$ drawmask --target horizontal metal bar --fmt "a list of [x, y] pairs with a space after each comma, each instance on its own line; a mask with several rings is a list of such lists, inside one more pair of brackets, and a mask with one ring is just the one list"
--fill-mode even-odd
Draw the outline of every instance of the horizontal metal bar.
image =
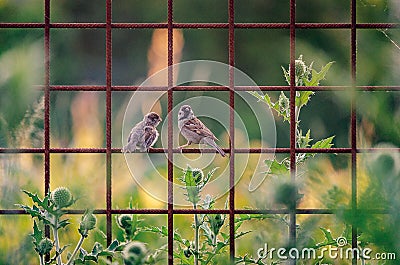
[[0, 28], [43, 28], [45, 27], [45, 23], [25, 23], [21, 22], [11, 23], [7, 23], [1, 22], [0, 24]]
[[50, 28], [96, 28], [105, 29], [107, 24], [105, 23], [50, 23]]
[[[49, 151], [51, 153], [106, 153], [106, 148], [50, 148]], [[296, 148], [295, 151], [297, 153], [351, 153], [351, 148], [313, 148], [315, 149], [307, 148]], [[235, 152], [244, 154], [249, 153], [290, 153], [290, 148], [252, 148], [248, 149], [244, 148], [239, 148], [234, 150]], [[0, 148], [0, 153], [16, 154], [17, 153], [44, 153], [46, 149], [42, 148]], [[181, 153], [217, 153], [214, 149], [209, 148], [205, 149], [189, 148], [182, 149], [182, 150], [176, 148], [171, 151], [178, 154]], [[385, 152], [389, 151], [392, 152], [400, 152], [400, 148], [358, 148], [357, 153]], [[159, 148], [153, 148], [149, 150], [149, 153], [166, 153], [169, 151], [167, 149]], [[111, 148], [112, 153], [121, 153], [121, 148]], [[222, 149], [229, 154], [230, 150], [231, 149], [225, 148]], [[136, 153], [141, 153], [137, 151]]]
[[[168, 209], [111, 209], [111, 214], [163, 214], [168, 215]], [[229, 214], [230, 210], [228, 209], [191, 209], [173, 209], [173, 214], [177, 215], [178, 214], [186, 215], [187, 214], [214, 214], [218, 213], [223, 214]], [[290, 211], [287, 209], [235, 209], [233, 214], [288, 214]], [[336, 214], [339, 210], [335, 209], [330, 209], [316, 208], [314, 209], [296, 209], [296, 214]], [[362, 209], [358, 208], [356, 213], [363, 214], [388, 214], [391, 212], [387, 209]], [[20, 209], [0, 209], [0, 215], [25, 215], [27, 214], [24, 210]], [[82, 214], [86, 211], [83, 209], [69, 209], [65, 210], [66, 214]], [[105, 209], [94, 209], [93, 212], [95, 214], [100, 214], [105, 215], [108, 211]], [[349, 208], [349, 209], [343, 210], [346, 211], [350, 212], [353, 210]], [[343, 211], [342, 209], [339, 211]]]
[[[48, 88], [52, 91], [106, 91], [106, 86], [98, 85], [52, 85]], [[221, 86], [193, 85], [195, 86], [176, 86], [171, 89], [175, 91], [229, 91], [229, 87]], [[168, 91], [168, 86], [112, 86], [111, 91], [122, 91], [126, 92], [139, 90], [142, 91]], [[237, 91], [290, 91], [290, 86], [236, 86], [233, 88]], [[302, 91], [340, 91], [353, 89], [352, 86], [298, 86], [295, 90]], [[357, 91], [400, 91], [400, 86], [358, 86], [354, 87]], [[43, 90], [45, 86], [37, 85], [37, 89]]]
[[[351, 23], [295, 23], [295, 28], [302, 29], [351, 29]], [[243, 29], [290, 29], [290, 23], [234, 23], [234, 28]], [[229, 23], [173, 23], [172, 28], [189, 29], [202, 29], [200, 28], [216, 29], [220, 28], [229, 29]], [[111, 27], [116, 29], [135, 28], [144, 29], [163, 28], [168, 29], [168, 23], [111, 23]], [[94, 28], [105, 29], [107, 24], [105, 23], [97, 23], [93, 22], [85, 23], [62, 23], [50, 23], [49, 28]], [[362, 29], [395, 28], [400, 28], [400, 23], [357, 23], [355, 28]], [[18, 23], [10, 22], [12, 23], [2, 22], [0, 24], [0, 28], [45, 28], [45, 23], [26, 23], [22, 22]]]
[[152, 28], [150, 29], [157, 28], [163, 28], [167, 29], [168, 28], [168, 24], [166, 23], [112, 23], [111, 26], [113, 28], [125, 29], [136, 28]]

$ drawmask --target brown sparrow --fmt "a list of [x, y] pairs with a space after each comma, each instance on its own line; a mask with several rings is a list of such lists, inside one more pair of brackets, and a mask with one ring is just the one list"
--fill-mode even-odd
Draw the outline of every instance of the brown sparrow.
[[212, 132], [195, 116], [190, 106], [188, 105], [183, 105], [180, 109], [178, 115], [178, 126], [181, 133], [188, 141], [187, 144], [179, 147], [180, 149], [184, 147], [188, 146], [192, 143], [204, 143], [215, 148], [221, 156], [225, 157], [226, 155], [224, 151], [214, 142], [218, 140]]
[[128, 143], [123, 147], [122, 152], [133, 152], [137, 149], [143, 152], [148, 151], [148, 149], [154, 145], [158, 138], [159, 134], [156, 128], [162, 120], [158, 114], [153, 112], [150, 112], [144, 116], [144, 119], [133, 127], [129, 135], [128, 139]]

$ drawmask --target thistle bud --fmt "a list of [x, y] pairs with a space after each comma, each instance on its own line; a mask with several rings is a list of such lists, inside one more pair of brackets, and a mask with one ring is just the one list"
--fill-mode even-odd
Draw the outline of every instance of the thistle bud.
[[144, 243], [136, 241], [132, 241], [125, 246], [123, 251], [122, 254], [124, 262], [124, 264], [129, 265], [140, 265], [145, 263], [145, 258], [147, 250], [144, 244]]
[[132, 215], [126, 214], [122, 214], [118, 216], [117, 220], [117, 224], [123, 229], [127, 229], [131, 228], [132, 224]]
[[306, 76], [308, 72], [307, 67], [303, 60], [302, 61], [302, 56], [300, 56], [299, 59], [295, 60], [295, 74], [296, 78], [300, 78], [300, 79]]
[[57, 187], [51, 194], [51, 199], [55, 204], [58, 208], [67, 207], [71, 205], [72, 203], [72, 195], [68, 188], [64, 187]]
[[221, 214], [210, 214], [208, 217], [210, 223], [211, 229], [214, 235], [216, 236], [219, 232], [224, 223], [225, 219], [225, 217]]
[[194, 180], [196, 184], [200, 184], [203, 180], [204, 176], [204, 174], [202, 170], [198, 168], [194, 168], [193, 170], [192, 168], [192, 175]]
[[81, 221], [80, 224], [79, 232], [80, 232], [82, 236], [87, 236], [88, 232], [89, 231], [95, 228], [95, 227], [97, 220], [95, 216], [92, 213], [88, 212], [83, 216]]
[[43, 256], [49, 253], [53, 247], [53, 243], [50, 239], [46, 238], [43, 238], [38, 244], [36, 249], [39, 255]]

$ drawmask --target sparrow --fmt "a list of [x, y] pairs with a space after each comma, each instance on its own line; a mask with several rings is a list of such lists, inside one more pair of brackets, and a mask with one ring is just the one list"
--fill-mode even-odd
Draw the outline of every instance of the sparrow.
[[218, 140], [212, 132], [194, 115], [192, 108], [188, 105], [183, 105], [180, 109], [178, 115], [178, 126], [181, 133], [187, 140], [187, 144], [180, 146], [179, 149], [188, 146], [192, 143], [200, 144], [198, 143], [204, 143], [216, 149], [221, 156], [225, 157], [226, 155], [224, 151], [214, 142]]
[[148, 149], [154, 145], [158, 138], [159, 134], [156, 128], [162, 120], [158, 114], [154, 112], [150, 112], [144, 116], [143, 120], [138, 123], [132, 128], [127, 140], [128, 142], [122, 149], [122, 153], [129, 152], [133, 152], [137, 149], [143, 152], [148, 151]]

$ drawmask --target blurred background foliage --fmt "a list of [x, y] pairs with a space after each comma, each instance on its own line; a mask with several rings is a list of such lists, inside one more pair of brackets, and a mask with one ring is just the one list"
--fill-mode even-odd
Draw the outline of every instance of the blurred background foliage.
[[[8, 29], [0, 28], [0, 147], [18, 148], [29, 147], [43, 147], [43, 101], [40, 87], [44, 82], [43, 29]], [[386, 172], [375, 162], [381, 159], [378, 154], [360, 155], [357, 163], [359, 204], [363, 207], [389, 208], [393, 215], [377, 216], [365, 216], [356, 220], [343, 215], [333, 216], [298, 216], [298, 223], [307, 228], [307, 235], [314, 240], [323, 240], [323, 235], [317, 228], [322, 226], [330, 229], [338, 237], [346, 223], [357, 223], [366, 234], [366, 240], [381, 250], [394, 251], [400, 241], [397, 232], [399, 199], [392, 187], [399, 187], [399, 155], [382, 158], [392, 171]], [[50, 84], [55, 85], [105, 85], [105, 29], [50, 29]], [[51, 124], [51, 147], [105, 147], [105, 92], [50, 92]], [[167, 31], [163, 29], [113, 29], [112, 63], [113, 85], [138, 85], [149, 76], [167, 65]], [[280, 66], [287, 67], [289, 60], [289, 31], [285, 29], [236, 29], [235, 34], [235, 64], [259, 85], [286, 85]], [[307, 165], [300, 179], [301, 191], [304, 195], [299, 208], [348, 208], [351, 200], [351, 172], [349, 155], [320, 155]], [[362, 85], [399, 85], [400, 81], [400, 35], [399, 29], [358, 29], [357, 34], [357, 84]], [[101, 154], [51, 154], [51, 188], [64, 184], [81, 198], [75, 207], [80, 208], [92, 207], [104, 209], [106, 184], [105, 156]], [[358, 147], [372, 147], [386, 143], [400, 147], [400, 92], [380, 92], [357, 92]], [[297, 57], [301, 54], [307, 63], [314, 61], [314, 67], [318, 69], [330, 61], [336, 61], [322, 85], [350, 85], [350, 29], [299, 29], [296, 33]], [[350, 91], [317, 92], [303, 112], [301, 118], [303, 130], [311, 129], [313, 139], [318, 139], [335, 135], [335, 147], [350, 147]], [[15, 203], [29, 203], [19, 190], [24, 189], [44, 194], [43, 154], [0, 154], [0, 209], [15, 209]], [[198, 58], [228, 63], [228, 31], [224, 29], [185, 29], [174, 32], [174, 63]], [[36, 263], [28, 234], [31, 230], [31, 220], [26, 216], [0, 215], [0, 264], [29, 264]], [[113, 208], [126, 208], [131, 196], [141, 208], [166, 208], [165, 204], [153, 198], [135, 184], [122, 154], [112, 154]], [[113, 0], [113, 22], [165, 22], [167, 18], [167, 0]], [[51, 0], [51, 22], [105, 22], [105, 1], [89, 0]], [[174, 22], [228, 22], [227, 0], [174, 0]], [[235, 5], [235, 22], [289, 22], [289, 1], [236, 0]], [[298, 22], [350, 22], [350, 1], [298, 0], [296, 13]], [[236, 207], [274, 208], [271, 197], [278, 179], [267, 180], [254, 194], [247, 191], [248, 184], [259, 156], [253, 153], [237, 186]], [[245, 228], [256, 231], [238, 240], [236, 252], [253, 254], [265, 241], [286, 244], [287, 226], [269, 221], [249, 223]], [[376, 22], [400, 22], [400, 3], [396, 0], [357, 0], [357, 21], [361, 23]], [[0, 22], [43, 22], [43, 0], [0, 0]], [[121, 131], [124, 112], [132, 92], [112, 92], [112, 146], [122, 147]], [[277, 147], [289, 147], [289, 127], [276, 117]], [[205, 95], [228, 100], [228, 93], [180, 92], [174, 102], [195, 96]], [[145, 181], [156, 182], [158, 175], [152, 168], [140, 163]], [[178, 216], [174, 226], [185, 234], [192, 216]], [[252, 147], [259, 145], [253, 122], [250, 118], [246, 123]], [[166, 225], [166, 216], [144, 216], [149, 224]], [[227, 132], [210, 122], [210, 126], [223, 143], [227, 143]], [[153, 234], [142, 238], [152, 248], [160, 246]], [[160, 100], [159, 110], [163, 118], [166, 114], [166, 100]], [[246, 116], [247, 106], [239, 102], [235, 107]], [[166, 176], [166, 162], [157, 168], [161, 175]], [[227, 164], [218, 158], [209, 168]], [[105, 231], [105, 219], [100, 217], [99, 230]], [[68, 238], [77, 239], [72, 225]], [[217, 204], [221, 209], [226, 201], [223, 197]], [[100, 231], [92, 240], [102, 241]], [[115, 236], [122, 237], [116, 228], [112, 230]], [[271, 92], [271, 97], [276, 99], [279, 94]], [[371, 229], [378, 224], [381, 229]], [[385, 202], [376, 205], [369, 202]], [[181, 171], [175, 170], [177, 177]]]

